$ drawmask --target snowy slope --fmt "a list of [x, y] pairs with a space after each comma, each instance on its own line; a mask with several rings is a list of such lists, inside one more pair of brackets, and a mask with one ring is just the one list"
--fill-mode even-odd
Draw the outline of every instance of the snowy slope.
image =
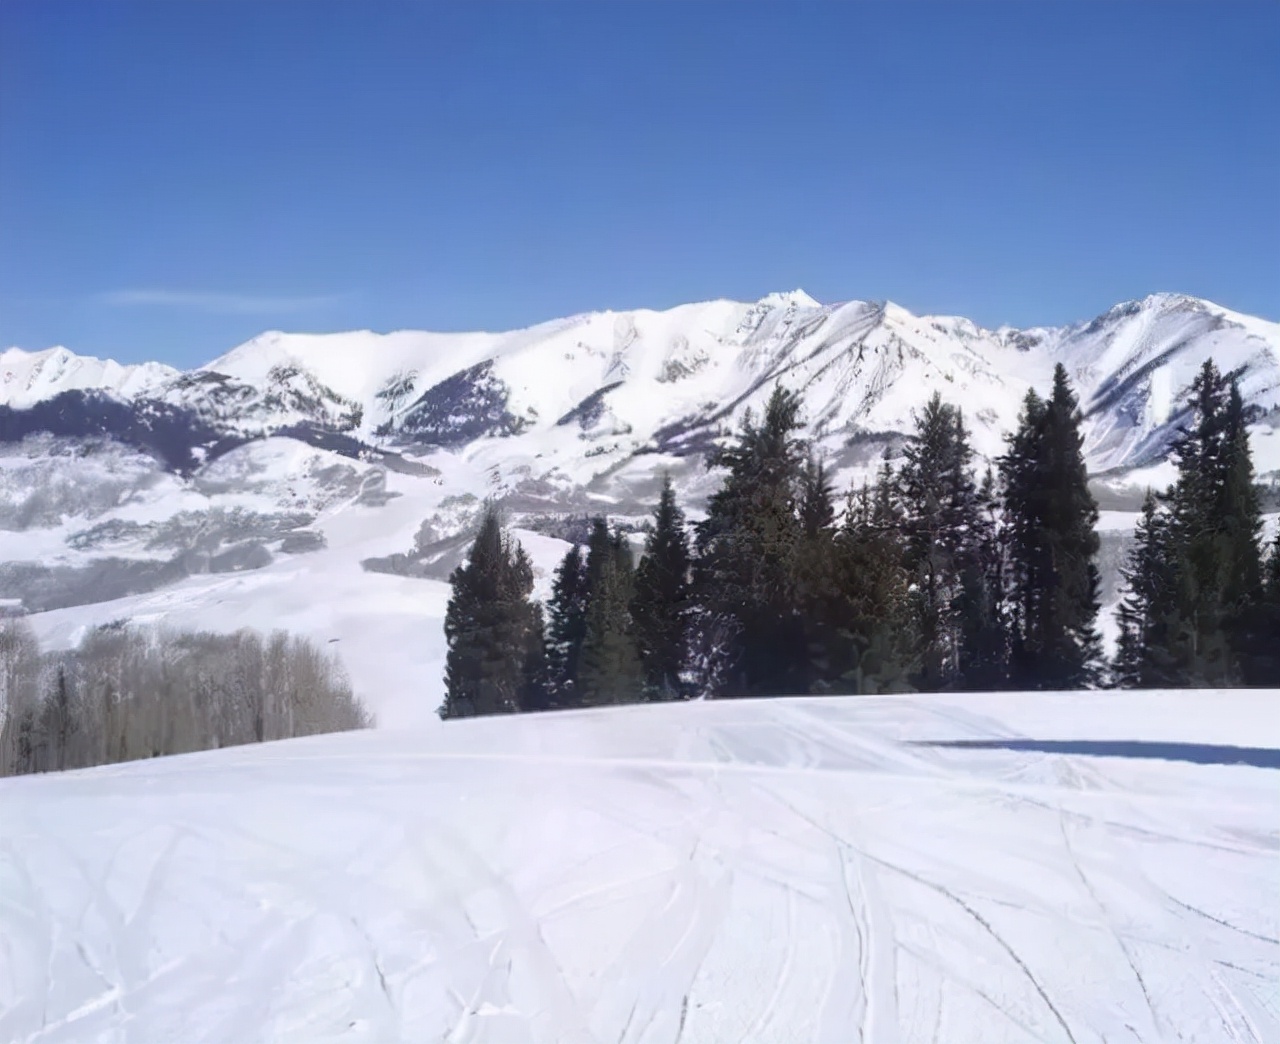
[[151, 362], [127, 367], [114, 361], [77, 355], [62, 346], [41, 351], [29, 352], [13, 347], [0, 353], [0, 404], [22, 409], [66, 391], [81, 390], [107, 391], [125, 398], [132, 398], [154, 390], [178, 375], [179, 371], [163, 364]]
[[[266, 1042], [374, 1041], [525, 1042], [773, 1042], [1002, 1044], [1006, 1042], [1268, 1042], [1280, 1039], [1280, 911], [1273, 899], [1280, 866], [1280, 808], [1275, 799], [1280, 731], [1272, 692], [1183, 692], [728, 701], [453, 723], [428, 733], [380, 731], [271, 744], [0, 783], [0, 1039], [28, 1044], [101, 1041]], [[1125, 757], [918, 745], [990, 739], [1017, 748], [1127, 741]]]
[[[718, 301], [671, 309], [583, 315], [508, 334], [265, 335], [210, 364], [209, 369], [255, 384], [275, 365], [305, 369], [338, 393], [365, 406], [362, 434], [374, 438], [380, 426], [411, 437], [415, 403], [450, 379], [491, 361], [485, 379], [501, 389], [502, 407], [526, 435], [539, 437], [539, 450], [580, 474], [583, 440], [610, 464], [638, 450], [680, 447], [690, 430], [713, 431], [736, 424], [746, 406], [759, 408], [777, 381], [803, 392], [812, 431], [839, 457], [852, 437], [909, 431], [913, 412], [933, 389], [964, 405], [980, 452], [997, 453], [1029, 385], [1045, 389], [1054, 363], [1067, 363], [1089, 416], [1087, 449], [1095, 472], [1145, 464], [1163, 456], [1187, 386], [1203, 360], [1213, 356], [1224, 370], [1241, 370], [1246, 398], [1264, 412], [1280, 405], [1280, 327], [1185, 295], [1161, 294], [1121, 305], [1089, 322], [1056, 329], [986, 331], [963, 317], [917, 317], [892, 303], [819, 304], [800, 290], [748, 304]], [[558, 439], [554, 428], [577, 409], [575, 429]], [[1268, 457], [1261, 471], [1280, 467]]]

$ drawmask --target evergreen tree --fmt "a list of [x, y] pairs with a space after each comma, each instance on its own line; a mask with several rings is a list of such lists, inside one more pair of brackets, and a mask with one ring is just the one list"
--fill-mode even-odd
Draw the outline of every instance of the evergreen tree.
[[1224, 417], [1224, 446], [1222, 512], [1224, 571], [1223, 595], [1229, 618], [1257, 602], [1262, 597], [1261, 510], [1248, 434], [1246, 412], [1237, 381], [1232, 378], [1229, 387]]
[[522, 670], [519, 706], [522, 711], [546, 710], [554, 706], [551, 670], [547, 652], [545, 620], [542, 606], [535, 602], [530, 605], [530, 624], [527, 635]]
[[522, 548], [505, 533], [497, 507], [491, 503], [486, 506], [467, 562], [453, 571], [450, 580], [453, 590], [445, 616], [445, 633], [448, 646], [445, 677], [446, 695], [439, 714], [448, 718], [519, 711], [521, 693], [525, 686], [525, 662], [535, 618], [530, 596], [533, 581], [531, 565]]
[[647, 688], [652, 699], [671, 699], [683, 694], [681, 675], [687, 656], [689, 617], [690, 553], [684, 515], [677, 503], [669, 475], [664, 477], [653, 532], [649, 535], [636, 575], [631, 610]]
[[1099, 606], [1097, 569], [1094, 559], [1100, 543], [1096, 532], [1097, 506], [1088, 488], [1080, 427], [1081, 415], [1063, 365], [1055, 367], [1052, 395], [1047, 402], [1029, 391], [1017, 428], [1001, 461], [1009, 570], [1009, 598], [1011, 605], [1011, 682], [1016, 688], [1063, 689], [1079, 688], [1096, 680], [1102, 646], [1095, 624]]
[[834, 490], [826, 469], [825, 461], [820, 455], [811, 454], [807, 459], [801, 478], [800, 511], [801, 530], [806, 538], [813, 538], [832, 527], [835, 520]]
[[1171, 539], [1178, 555], [1177, 597], [1168, 628], [1159, 635], [1158, 658], [1170, 664], [1168, 683], [1210, 688], [1273, 677], [1271, 646], [1273, 639], [1265, 605], [1259, 537], [1261, 520], [1247, 431], [1247, 417], [1237, 385], [1208, 360], [1191, 386], [1191, 422], [1173, 450], [1179, 477], [1166, 496], [1170, 514]]
[[832, 486], [821, 456], [810, 455], [800, 477], [799, 524], [798, 542], [791, 556], [791, 581], [804, 635], [806, 656], [804, 683], [797, 686], [797, 692], [831, 692], [836, 688], [838, 653], [833, 651], [840, 641], [842, 603], [836, 579], [835, 512]]
[[1178, 564], [1168, 513], [1162, 509], [1156, 496], [1149, 491], [1144, 501], [1141, 517], [1135, 529], [1135, 543], [1122, 574], [1126, 587], [1126, 593], [1117, 611], [1120, 634], [1116, 658], [1113, 667], [1113, 680], [1119, 687], [1134, 688], [1176, 684], [1168, 657], [1171, 637], [1177, 630]]
[[[936, 690], [956, 685], [960, 675], [964, 634], [960, 602], [967, 573], [972, 587], [981, 578], [977, 568], [982, 522], [978, 496], [971, 472], [972, 453], [960, 410], [947, 403], [935, 392], [917, 419], [916, 430], [906, 443], [904, 464], [899, 477], [907, 543], [907, 563], [915, 578], [915, 606], [921, 643], [921, 670], [918, 683], [922, 689]], [[975, 588], [968, 593], [978, 599], [983, 593]]]
[[611, 560], [617, 562], [619, 555], [619, 546], [613, 535], [609, 532], [607, 520], [598, 516], [593, 518], [587, 546], [586, 569], [588, 600], [593, 592], [599, 588], [606, 565]]
[[962, 561], [959, 593], [955, 606], [960, 628], [959, 686], [970, 691], [991, 691], [1003, 688], [1007, 681], [1009, 638], [1005, 601], [1005, 559], [999, 515], [999, 502], [994, 472], [988, 467], [977, 497], [978, 512], [974, 521], [975, 529], [969, 552]]
[[580, 545], [574, 544], [556, 570], [548, 612], [547, 632], [548, 702], [550, 706], [562, 707], [573, 706], [577, 703], [577, 683], [581, 648], [585, 638], [589, 594], [587, 570]]
[[1159, 655], [1170, 662], [1171, 683], [1197, 687], [1232, 685], [1239, 679], [1227, 632], [1225, 553], [1227, 549], [1221, 512], [1225, 509], [1227, 387], [1215, 364], [1208, 359], [1191, 385], [1192, 421], [1173, 448], [1179, 476], [1166, 496], [1170, 508], [1171, 524], [1179, 568], [1178, 573], [1176, 614]]
[[698, 650], [704, 670], [716, 663], [717, 676], [707, 680], [707, 687], [739, 694], [782, 694], [804, 690], [809, 656], [795, 584], [793, 556], [803, 530], [799, 512], [806, 446], [800, 437], [799, 396], [776, 386], [758, 425], [749, 412], [734, 443], [713, 453], [708, 464], [728, 470], [724, 484], [709, 500], [706, 520], [697, 524], [696, 594], [699, 604], [699, 634], [715, 647]]
[[1240, 630], [1244, 680], [1249, 686], [1280, 687], [1280, 534], [1276, 535], [1264, 564], [1262, 589], [1254, 604], [1242, 615]]
[[833, 537], [830, 574], [836, 598], [826, 638], [826, 674], [818, 690], [836, 693], [869, 693], [911, 691], [920, 663], [920, 639], [911, 599], [912, 574], [897, 481], [886, 456], [874, 487], [866, 487], [850, 498], [843, 523]]
[[620, 533], [611, 538], [605, 529], [605, 543], [596, 555], [594, 572], [590, 554], [588, 558], [588, 574], [591, 580], [584, 641], [582, 647], [578, 683], [580, 703], [587, 706], [633, 702], [643, 698], [645, 679], [630, 612], [634, 581], [629, 552]]

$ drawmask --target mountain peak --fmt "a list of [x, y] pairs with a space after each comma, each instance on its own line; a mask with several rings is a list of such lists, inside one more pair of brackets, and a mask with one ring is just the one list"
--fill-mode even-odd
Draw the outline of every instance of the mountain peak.
[[822, 304], [802, 289], [798, 288], [793, 290], [773, 292], [766, 295], [759, 300], [757, 304], [773, 307], [785, 307], [792, 306], [802, 308], [821, 308]]

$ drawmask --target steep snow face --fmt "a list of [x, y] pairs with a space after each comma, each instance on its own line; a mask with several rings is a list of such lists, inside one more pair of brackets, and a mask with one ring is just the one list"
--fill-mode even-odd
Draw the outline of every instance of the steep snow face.
[[150, 362], [126, 367], [114, 361], [76, 355], [62, 346], [41, 351], [30, 352], [14, 347], [0, 353], [0, 405], [23, 409], [67, 391], [84, 390], [108, 391], [125, 398], [132, 398], [150, 392], [177, 375], [179, 371], [159, 363]]
[[446, 1041], [478, 1044], [853, 1041], [979, 1044], [1280, 1041], [1280, 909], [1274, 901], [1280, 828], [1275, 691], [956, 695], [715, 701], [448, 723], [430, 732], [377, 731], [258, 745], [75, 772], [0, 780], [0, 1040], [37, 1042], [118, 1040], [203, 1042]]
[[[1187, 390], [1205, 360], [1212, 358], [1222, 371], [1238, 374], [1243, 396], [1262, 415], [1280, 406], [1280, 325], [1241, 315], [1202, 300], [1175, 294], [1160, 294], [1118, 306], [1089, 323], [1044, 334], [1046, 345], [1085, 392], [1080, 399], [1089, 416], [1086, 449], [1093, 471], [1146, 466], [1166, 457], [1173, 429], [1184, 419]], [[1280, 469], [1280, 460], [1269, 438], [1255, 439], [1255, 462], [1262, 472]], [[1268, 422], [1258, 428], [1269, 436], [1272, 424]]]

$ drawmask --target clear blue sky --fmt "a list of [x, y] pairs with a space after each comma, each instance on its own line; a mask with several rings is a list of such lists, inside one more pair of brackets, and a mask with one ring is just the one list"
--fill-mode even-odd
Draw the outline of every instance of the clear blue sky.
[[0, 346], [62, 344], [85, 353], [195, 365], [266, 329], [504, 329], [589, 309], [650, 307], [802, 287], [823, 301], [890, 298], [916, 311], [965, 314], [988, 326], [1069, 322], [1155, 290], [1184, 291], [1280, 320], [1280, 3], [1180, 3], [634, 3], [197, 2], [149, 3], [3, 0], [0, 4]]

